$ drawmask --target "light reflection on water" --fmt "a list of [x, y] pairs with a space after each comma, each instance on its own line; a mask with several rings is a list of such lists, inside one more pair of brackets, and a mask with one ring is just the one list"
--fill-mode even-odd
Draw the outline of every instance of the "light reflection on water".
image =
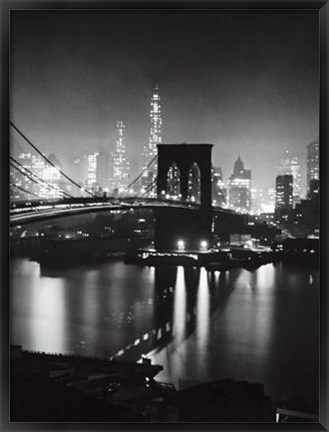
[[[317, 271], [295, 267], [265, 265], [253, 272], [242, 269], [208, 275], [205, 269], [195, 270], [179, 268], [144, 268], [116, 262], [65, 270], [55, 269], [50, 273], [42, 272], [37, 264], [26, 260], [13, 260], [11, 267], [11, 343], [21, 344], [26, 349], [51, 352], [74, 353], [86, 355], [101, 355], [106, 351], [109, 356], [140, 339], [138, 355], [147, 354], [155, 362], [164, 365], [164, 371], [159, 378], [177, 385], [181, 379], [200, 382], [229, 377], [264, 383], [268, 391], [280, 396], [286, 393], [318, 393], [318, 349], [319, 343], [318, 320], [319, 280]], [[164, 329], [168, 330], [166, 342], [150, 337], [142, 339], [146, 333], [163, 336]]]
[[177, 269], [177, 273], [174, 294], [174, 302], [173, 325], [173, 333], [177, 344], [181, 343], [185, 339], [186, 325], [186, 286], [184, 276], [184, 269], [181, 265]]
[[215, 337], [222, 339], [224, 345], [230, 347], [230, 351], [234, 352], [234, 358], [224, 355], [223, 365], [223, 369], [230, 375], [234, 374], [237, 379], [242, 379], [248, 374], [248, 379], [253, 380], [257, 379], [264, 383], [267, 372], [267, 367], [271, 360], [272, 331], [274, 322], [275, 310], [276, 306], [275, 301], [275, 287], [274, 282], [275, 268], [271, 265], [261, 267], [255, 272], [251, 273], [243, 269], [235, 282], [236, 288], [233, 292], [221, 317], [222, 330]]
[[35, 282], [32, 287], [32, 291], [30, 299], [31, 310], [32, 314], [28, 319], [29, 332], [31, 336], [31, 342], [35, 350], [47, 352], [67, 352], [67, 347], [66, 322], [67, 318], [66, 313], [65, 290], [65, 281], [61, 279], [41, 278], [41, 284], [37, 283], [38, 279], [34, 279]]
[[210, 299], [208, 277], [206, 270], [203, 268], [201, 268], [200, 273], [199, 283], [197, 295], [196, 320], [196, 330], [197, 350], [200, 364], [205, 364], [208, 351], [209, 336], [210, 314]]
[[174, 296], [173, 313], [173, 338], [172, 343], [165, 347], [161, 352], [166, 356], [169, 374], [177, 373], [180, 374], [184, 373], [186, 357], [186, 347], [184, 342], [186, 334], [187, 328], [186, 324], [187, 302], [186, 284], [184, 274], [184, 268], [180, 265], [177, 269], [176, 280], [173, 296]]

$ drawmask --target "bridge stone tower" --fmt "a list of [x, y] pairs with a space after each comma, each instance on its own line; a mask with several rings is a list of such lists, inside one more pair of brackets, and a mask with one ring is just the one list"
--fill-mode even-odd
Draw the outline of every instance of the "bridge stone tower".
[[158, 144], [158, 161], [157, 194], [159, 199], [163, 198], [167, 192], [168, 182], [168, 172], [171, 166], [175, 166], [179, 174], [181, 201], [188, 201], [189, 197], [189, 174], [192, 168], [196, 166], [198, 170], [200, 178], [200, 203], [198, 207], [193, 206], [193, 208], [164, 207], [155, 211], [155, 246], [157, 250], [177, 250], [177, 245], [179, 241], [184, 242], [184, 246], [186, 250], [199, 250], [201, 242], [205, 241], [210, 244], [212, 237], [211, 229], [212, 221], [211, 180], [211, 156], [212, 144]]

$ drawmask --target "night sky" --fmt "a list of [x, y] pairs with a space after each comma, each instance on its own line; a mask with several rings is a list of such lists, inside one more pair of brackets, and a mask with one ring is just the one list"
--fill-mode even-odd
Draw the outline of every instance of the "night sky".
[[133, 169], [132, 178], [138, 173], [140, 155], [143, 144], [148, 140], [150, 99], [153, 81], [158, 81], [162, 99], [163, 143], [213, 143], [213, 165], [222, 167], [225, 181], [232, 172], [234, 162], [239, 154], [252, 174], [253, 187], [273, 187], [281, 155], [288, 149], [299, 158], [305, 186], [306, 162], [306, 144], [318, 138], [319, 71], [318, 18], [317, 11], [97, 11], [12, 11], [11, 18], [11, 118], [46, 154], [54, 153], [67, 168], [69, 159], [91, 151], [114, 147], [116, 136], [116, 120], [123, 120], [126, 125], [128, 150]]

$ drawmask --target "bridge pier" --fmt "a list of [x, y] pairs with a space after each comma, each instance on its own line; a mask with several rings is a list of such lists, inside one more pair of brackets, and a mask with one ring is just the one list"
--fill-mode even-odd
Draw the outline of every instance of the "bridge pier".
[[199, 250], [202, 246], [201, 242], [206, 242], [209, 246], [212, 242], [212, 237], [211, 228], [212, 216], [211, 212], [203, 212], [199, 210], [172, 208], [159, 208], [155, 210], [155, 248], [160, 251], [171, 250]]
[[200, 250], [200, 247], [205, 247], [205, 244], [210, 245], [212, 238], [212, 213], [211, 190], [211, 156], [212, 144], [160, 144], [158, 147], [158, 163], [157, 194], [159, 199], [168, 191], [168, 171], [173, 164], [178, 167], [180, 175], [180, 189], [183, 200], [188, 200], [189, 172], [192, 167], [197, 165], [200, 173], [200, 207], [196, 209], [161, 208], [156, 210], [155, 215], [155, 246], [158, 251], [169, 250]]

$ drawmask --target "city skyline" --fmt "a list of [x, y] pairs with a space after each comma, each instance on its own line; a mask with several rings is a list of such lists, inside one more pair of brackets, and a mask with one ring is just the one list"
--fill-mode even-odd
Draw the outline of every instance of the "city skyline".
[[[316, 12], [254, 11], [204, 12], [196, 15], [191, 12], [119, 11], [65, 12], [17, 11], [13, 14], [11, 39], [12, 59], [11, 116], [30, 138], [40, 145], [45, 153], [55, 153], [59, 160], [73, 157], [74, 153], [114, 146], [116, 119], [121, 118], [127, 126], [127, 146], [130, 150], [134, 177], [140, 170], [139, 154], [149, 137], [149, 103], [152, 83], [156, 77], [161, 92], [163, 115], [163, 143], [204, 142], [214, 143], [213, 165], [222, 167], [223, 178], [227, 179], [238, 153], [253, 174], [253, 184], [274, 187], [280, 155], [287, 149], [298, 158], [303, 173], [302, 188], [306, 193], [306, 145], [318, 138], [318, 24]], [[276, 32], [280, 24], [280, 35]]]
[[[144, 195], [146, 192], [138, 177], [132, 183], [129, 179], [129, 162], [126, 157], [126, 151], [122, 144], [124, 124], [119, 120], [117, 123], [118, 131], [117, 149], [114, 153], [103, 151], [86, 154], [74, 160], [75, 169], [74, 178], [79, 184], [78, 196], [88, 196], [92, 194], [103, 196], [140, 194]], [[251, 170], [245, 170], [242, 160], [239, 155], [233, 166], [233, 173], [228, 179], [223, 179], [221, 167], [212, 167], [212, 197], [214, 206], [228, 207], [239, 212], [245, 212], [253, 214], [273, 213], [275, 209], [275, 202], [274, 198], [275, 188], [253, 187]], [[60, 198], [74, 194], [71, 184], [61, 177], [61, 163], [53, 153], [47, 157], [55, 166], [48, 165], [40, 156], [22, 152], [11, 158], [15, 162], [12, 167], [11, 178], [15, 187], [11, 189], [12, 199], [18, 200], [28, 194], [42, 198]], [[300, 168], [297, 158], [292, 157], [287, 150], [282, 159], [282, 163], [277, 170], [278, 175], [298, 173], [297, 180], [297, 187], [300, 182]], [[180, 199], [180, 173], [175, 163], [168, 172], [168, 193], [165, 198]], [[315, 183], [311, 185], [312, 192], [319, 187], [318, 172], [318, 158], [307, 159], [308, 166], [307, 174]], [[294, 206], [309, 195], [300, 196], [300, 188], [294, 188]], [[318, 142], [312, 142], [307, 146], [308, 152], [311, 146], [318, 148]], [[195, 188], [195, 193], [191, 193], [192, 201], [196, 199], [199, 194]], [[128, 180], [134, 185], [128, 189], [123, 186], [128, 184]], [[154, 197], [155, 191], [153, 186], [149, 193]], [[193, 189], [192, 182], [191, 178], [188, 185]], [[123, 183], [121, 187], [117, 187], [119, 181]], [[23, 173], [25, 168], [28, 173]], [[20, 175], [16, 174], [18, 169]], [[114, 175], [115, 170], [119, 171]]]
[[[86, 163], [89, 159], [95, 159], [90, 173], [90, 164], [85, 164], [85, 169], [80, 172], [80, 176], [74, 174], [75, 180], [79, 181], [83, 188], [85, 187], [90, 191], [96, 187], [95, 192], [98, 188], [100, 193], [110, 193], [117, 189], [114, 185], [119, 181], [114, 179], [113, 174], [116, 166], [126, 172], [125, 164], [125, 160], [117, 157], [118, 147], [119, 142], [117, 137], [114, 150], [106, 149], [102, 148], [95, 152], [82, 154], [77, 158], [78, 154], [74, 155], [74, 162], [85, 159]], [[161, 127], [162, 123], [161, 112], [161, 100], [158, 83], [154, 84], [151, 98], [150, 119], [150, 128], [149, 143], [144, 147], [140, 158], [144, 171], [148, 162], [154, 158], [156, 149], [156, 142], [161, 142]], [[299, 163], [298, 158], [287, 149], [280, 155], [279, 164], [276, 168], [276, 174], [286, 174], [293, 173], [296, 183], [293, 189], [296, 203], [307, 194], [301, 194], [301, 181], [302, 173], [307, 179], [309, 175], [309, 150], [311, 146], [318, 145], [318, 141], [306, 145], [307, 153], [307, 160]], [[268, 198], [263, 197], [262, 201], [268, 209], [271, 207], [269, 193], [276, 188], [274, 183], [274, 187], [265, 188], [265, 194]], [[254, 211], [259, 211], [257, 200], [253, 198], [245, 208]], [[261, 193], [262, 196], [264, 192], [264, 187], [259, 188], [248, 185], [249, 192]], [[223, 185], [230, 186], [232, 175], [223, 180]], [[12, 153], [14, 149], [23, 149], [20, 145], [17, 148], [17, 137], [13, 142]], [[233, 205], [229, 200], [227, 204], [233, 209], [240, 210], [240, 206]], [[120, 179], [126, 183], [132, 179], [128, 174], [129, 168], [125, 176], [126, 180]], [[233, 171], [236, 172], [236, 164], [238, 161], [243, 164], [239, 154], [238, 159], [234, 163]], [[119, 124], [125, 127], [122, 121], [117, 121], [117, 135], [120, 131]], [[140, 185], [142, 193], [145, 188], [141, 182], [134, 191], [138, 191]], [[125, 146], [119, 153], [123, 152], [125, 158], [127, 157], [127, 152]], [[40, 172], [41, 177], [45, 180], [49, 180], [47, 175]], [[313, 168], [318, 170], [318, 155]], [[24, 158], [28, 155], [23, 152], [17, 158]], [[150, 184], [149, 176], [154, 176], [153, 172], [149, 172], [147, 177]], [[44, 198], [49, 195], [45, 191], [42, 194]], [[222, 167], [217, 167], [213, 165], [213, 168], [222, 170]], [[154, 140], [154, 129], [159, 136], [156, 135]], [[309, 180], [306, 187], [309, 188]], [[159, 126], [155, 125], [158, 121]], [[119, 190], [123, 191], [122, 186]], [[129, 157], [129, 148], [128, 150], [128, 159]], [[38, 161], [41, 158], [37, 156]], [[229, 167], [226, 167], [229, 173]], [[93, 178], [90, 180], [90, 174]], [[100, 168], [101, 173], [98, 172]], [[249, 176], [251, 174], [249, 169]], [[123, 162], [124, 166], [121, 166]]]

